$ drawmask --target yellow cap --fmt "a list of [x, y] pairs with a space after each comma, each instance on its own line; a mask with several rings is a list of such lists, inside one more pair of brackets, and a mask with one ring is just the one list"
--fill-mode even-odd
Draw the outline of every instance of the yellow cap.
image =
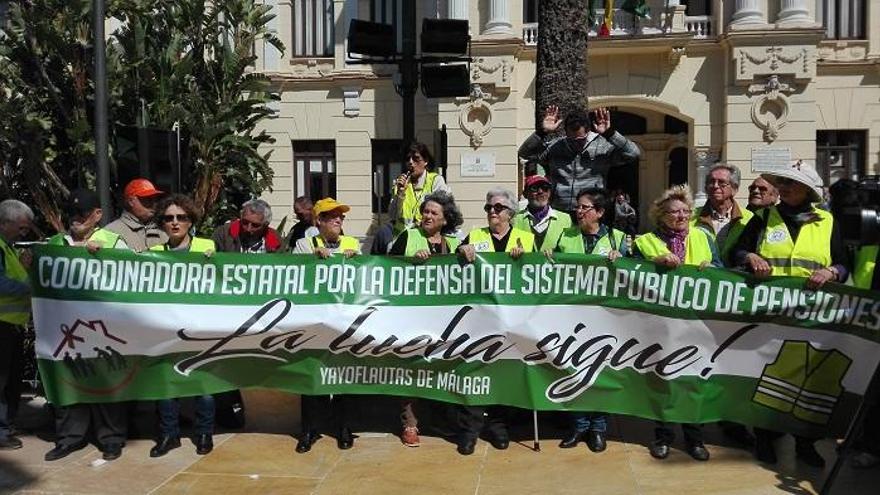
[[316, 217], [323, 213], [341, 209], [342, 213], [350, 211], [350, 207], [342, 203], [338, 202], [333, 198], [327, 197], [316, 202], [313, 207], [313, 212]]

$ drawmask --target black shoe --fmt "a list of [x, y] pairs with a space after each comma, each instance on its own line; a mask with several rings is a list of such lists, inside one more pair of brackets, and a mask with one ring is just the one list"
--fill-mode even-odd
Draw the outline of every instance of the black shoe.
[[212, 435], [203, 433], [196, 436], [194, 443], [195, 443], [197, 455], [205, 455], [209, 453], [213, 450], [213, 446]]
[[708, 461], [710, 457], [709, 451], [707, 450], [702, 442], [697, 442], [687, 446], [686, 451], [693, 459], [700, 461]]
[[104, 446], [101, 450], [103, 455], [102, 456], [104, 460], [111, 461], [116, 459], [120, 457], [122, 453], [123, 445], [120, 443], [114, 443]]
[[340, 450], [345, 450], [349, 449], [353, 447], [354, 440], [354, 436], [349, 428], [342, 428], [337, 437], [337, 445]]
[[744, 448], [751, 448], [755, 445], [756, 439], [748, 430], [744, 425], [733, 423], [723, 423], [722, 428], [722, 434], [733, 443]]
[[565, 438], [559, 443], [559, 448], [572, 448], [576, 447], [578, 443], [582, 440], [586, 432], [573, 431]]
[[8, 436], [0, 440], [0, 450], [13, 450], [22, 448], [22, 444], [21, 440], [13, 436]]
[[88, 444], [85, 442], [69, 445], [56, 444], [56, 446], [44, 455], [44, 461], [54, 461], [65, 457], [78, 450], [83, 448]]
[[817, 451], [813, 443], [811, 442], [798, 442], [796, 445], [796, 459], [814, 468], [823, 468], [825, 465], [825, 460]]
[[322, 436], [314, 430], [310, 430], [303, 433], [300, 437], [297, 443], [295, 450], [298, 453], [306, 453], [310, 451], [313, 444]]
[[772, 439], [765, 435], [759, 435], [756, 437], [755, 450], [755, 456], [758, 461], [762, 463], [771, 465], [776, 464], [778, 460], [775, 451]]
[[669, 444], [664, 441], [660, 440], [656, 440], [649, 446], [649, 451], [651, 456], [657, 459], [664, 459], [668, 457], [669, 453]]
[[591, 452], [598, 453], [603, 451], [607, 449], [607, 445], [604, 432], [596, 431], [589, 431], [586, 435], [586, 442], [588, 447]]
[[475, 437], [471, 437], [460, 437], [457, 443], [457, 452], [462, 455], [470, 455], [474, 453], [476, 443], [477, 439]]
[[181, 445], [179, 437], [166, 436], [162, 436], [157, 442], [155, 446], [150, 449], [150, 457], [157, 458], [166, 455], [171, 450], [180, 447]]

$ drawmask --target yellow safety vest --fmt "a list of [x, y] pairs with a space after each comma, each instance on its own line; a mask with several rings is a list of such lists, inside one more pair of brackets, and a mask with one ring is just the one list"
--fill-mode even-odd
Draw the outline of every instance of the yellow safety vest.
[[[404, 255], [410, 257], [414, 256], [416, 252], [424, 250], [429, 250], [429, 245], [428, 240], [419, 228], [409, 228], [411, 229], [406, 229], [407, 239], [406, 249]], [[447, 246], [448, 253], [454, 253], [460, 243], [459, 239], [453, 236], [444, 235], [442, 237]]]
[[[26, 325], [30, 317], [30, 295], [2, 295], [0, 298], [0, 321], [10, 323], [16, 325]], [[0, 240], [0, 249], [2, 249], [5, 268], [5, 277], [19, 282], [28, 283], [28, 275], [27, 271], [20, 261], [17, 252], [10, 247], [1, 237]]]
[[[343, 252], [348, 250], [352, 250], [360, 253], [360, 243], [356, 238], [343, 235], [339, 237], [339, 246], [338, 251]], [[310, 238], [313, 249], [322, 248], [326, 246], [325, 241], [319, 236], [314, 236]]]
[[612, 250], [620, 251], [620, 246], [625, 242], [626, 234], [620, 230], [614, 229], [608, 229], [605, 235], [600, 238], [595, 245], [590, 253], [586, 253], [583, 235], [579, 226], [574, 226], [564, 230], [554, 250], [563, 253], [586, 254], [594, 254], [603, 256], [607, 256]]
[[[209, 250], [216, 251], [214, 240], [197, 237], [193, 237], [190, 241], [189, 252], [205, 252]], [[152, 251], [164, 251], [168, 250], [167, 244], [162, 244], [153, 246], [149, 249]]]
[[[470, 232], [468, 236], [470, 244], [474, 246], [476, 252], [495, 252], [494, 245], [491, 232], [487, 226], [483, 228], [475, 229]], [[505, 252], [509, 252], [517, 246], [519, 241], [525, 252], [533, 252], [535, 247], [534, 242], [534, 235], [530, 232], [518, 229], [512, 227], [505, 250]]]
[[395, 222], [394, 234], [398, 234], [407, 228], [417, 225], [420, 221], [422, 217], [420, 207], [424, 196], [432, 192], [434, 183], [439, 174], [426, 171], [425, 181], [422, 188], [416, 193], [412, 183], [407, 183], [404, 192], [404, 198], [400, 212], [400, 216]]
[[[550, 217], [548, 221], [549, 223], [544, 233], [543, 239], [540, 248], [541, 251], [554, 249], [564, 230], [572, 226], [571, 218], [568, 214], [552, 209], [548, 214]], [[531, 232], [539, 237], [532, 228], [531, 217], [528, 213], [528, 210], [522, 210], [516, 214], [512, 227], [525, 231]]]
[[[685, 259], [682, 264], [689, 265], [700, 265], [704, 262], [712, 262], [712, 251], [711, 246], [712, 238], [701, 229], [697, 228], [690, 228], [685, 240]], [[635, 243], [641, 253], [646, 259], [651, 260], [662, 255], [669, 254], [670, 250], [666, 246], [665, 242], [652, 232], [641, 235], [635, 239]]]
[[758, 244], [757, 254], [764, 258], [771, 267], [771, 275], [778, 276], [810, 277], [813, 271], [830, 266], [832, 262], [830, 246], [833, 223], [833, 216], [824, 210], [813, 208], [814, 212], [818, 215], [819, 221], [805, 223], [800, 229], [796, 242], [793, 242], [788, 229], [776, 207], [772, 206], [766, 209], [766, 228]]
[[[121, 237], [117, 233], [101, 228], [94, 231], [88, 239], [90, 241], [99, 241], [104, 247], [113, 248]], [[66, 241], [64, 233], [59, 233], [51, 237], [48, 240], [49, 245], [63, 246], [68, 245]]]
[[798, 419], [817, 424], [827, 424], [843, 391], [841, 381], [852, 363], [851, 359], [836, 350], [820, 350], [813, 347], [809, 342], [799, 341], [785, 341], [775, 361], [765, 366], [752, 400], [758, 403], [781, 412], [790, 413]]
[[879, 245], [862, 246], [857, 252], [855, 260], [854, 269], [852, 274], [854, 286], [861, 288], [871, 289], [877, 256]]

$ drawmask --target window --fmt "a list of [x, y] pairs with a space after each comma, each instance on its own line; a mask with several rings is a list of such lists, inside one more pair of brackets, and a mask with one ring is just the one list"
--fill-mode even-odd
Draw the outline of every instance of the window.
[[333, 0], [293, 0], [292, 4], [293, 44], [293, 57], [333, 57], [335, 43], [334, 34], [334, 17]]
[[293, 187], [295, 192], [294, 197], [305, 196], [309, 198], [314, 202], [325, 197], [336, 197], [335, 141], [293, 141], [294, 175]]
[[523, 5], [523, 23], [538, 23], [538, 0], [524, 0]]
[[817, 170], [825, 185], [829, 186], [838, 180], [844, 178], [856, 179], [865, 172], [866, 131], [847, 130], [817, 131]]
[[818, 12], [819, 21], [826, 27], [826, 37], [830, 39], [866, 39], [866, 26], [867, 0], [821, 0]]
[[686, 6], [686, 16], [706, 16], [711, 15], [711, 8], [712, 4], [711, 0], [684, 0], [680, 2]]
[[386, 213], [394, 190], [393, 184], [395, 179], [401, 174], [403, 169], [402, 156], [402, 140], [372, 140], [372, 213], [377, 214]]

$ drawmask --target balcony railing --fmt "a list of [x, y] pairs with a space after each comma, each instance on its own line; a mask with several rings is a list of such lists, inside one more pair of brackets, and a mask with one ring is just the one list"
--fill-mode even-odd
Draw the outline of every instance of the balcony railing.
[[[674, 9], [670, 9], [670, 18], [663, 14], [655, 16], [651, 18], [641, 19], [628, 12], [616, 8], [613, 14], [610, 32], [610, 37], [653, 36], [661, 36], [672, 33], [692, 33], [696, 39], [703, 39], [713, 36], [710, 16], [684, 16], [684, 28], [676, 27], [671, 18]], [[528, 47], [537, 45], [538, 29], [538, 23], [525, 23], [522, 32], [523, 40]], [[588, 30], [588, 36], [596, 38], [604, 16], [604, 9], [597, 9], [596, 14], [597, 22]]]

